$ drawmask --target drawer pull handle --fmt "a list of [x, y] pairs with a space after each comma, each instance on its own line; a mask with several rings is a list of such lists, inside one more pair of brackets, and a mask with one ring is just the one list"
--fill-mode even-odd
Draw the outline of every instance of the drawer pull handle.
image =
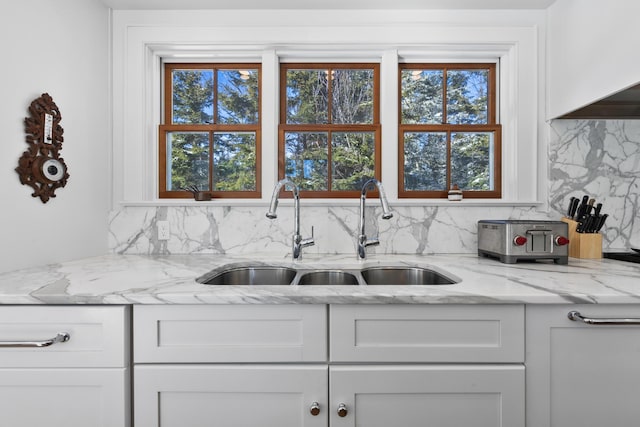
[[37, 347], [47, 347], [57, 343], [67, 342], [70, 338], [70, 334], [66, 332], [59, 332], [54, 338], [46, 340], [40, 341], [0, 341], [0, 348], [14, 348]]
[[338, 406], [337, 413], [339, 417], [345, 417], [348, 413], [348, 411], [346, 406], [344, 403], [340, 403]]
[[573, 321], [581, 321], [586, 324], [593, 325], [640, 325], [640, 318], [592, 318], [583, 316], [577, 311], [570, 311], [568, 314], [568, 318]]
[[313, 402], [310, 407], [310, 411], [311, 415], [316, 416], [320, 414], [320, 406], [318, 402]]

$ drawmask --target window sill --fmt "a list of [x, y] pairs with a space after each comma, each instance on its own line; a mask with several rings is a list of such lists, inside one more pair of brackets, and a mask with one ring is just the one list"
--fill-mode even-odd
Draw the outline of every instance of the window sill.
[[[540, 201], [512, 201], [489, 199], [464, 199], [461, 201], [451, 201], [444, 199], [433, 200], [419, 199], [403, 199], [389, 200], [390, 207], [402, 206], [406, 206], [410, 207], [414, 206], [459, 207], [534, 207], [543, 205], [544, 203]], [[251, 206], [269, 206], [269, 200], [255, 199], [214, 199], [210, 201], [198, 201], [187, 199], [157, 199], [148, 201], [121, 201], [118, 206], [123, 207], [193, 207], [198, 206], [205, 207], [216, 206], [231, 207], [238, 206], [242, 207]], [[302, 206], [359, 206], [359, 199], [307, 199], [301, 199]], [[279, 203], [286, 205], [292, 204], [292, 199], [282, 198]], [[372, 203], [377, 203], [377, 198], [370, 198]]]

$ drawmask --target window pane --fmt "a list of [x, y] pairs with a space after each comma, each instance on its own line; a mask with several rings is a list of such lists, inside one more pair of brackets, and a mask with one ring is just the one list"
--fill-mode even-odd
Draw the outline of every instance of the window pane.
[[375, 138], [374, 133], [370, 132], [337, 133], [332, 133], [332, 190], [342, 191], [353, 190], [360, 190], [366, 181], [374, 177], [374, 172], [375, 158], [374, 160]]
[[258, 93], [258, 79], [259, 75], [258, 70], [239, 69], [241, 70], [218, 70], [217, 77], [217, 123], [226, 124], [249, 124], [258, 123], [259, 100]]
[[326, 191], [328, 187], [328, 133], [302, 132], [287, 132], [285, 135], [285, 176], [289, 177], [298, 185], [301, 190], [307, 190]]
[[450, 124], [484, 124], [488, 123], [487, 113], [488, 105], [488, 70], [448, 70], [447, 75], [447, 122]]
[[459, 133], [452, 133], [451, 164], [451, 184], [457, 184], [463, 190], [494, 190], [494, 184], [492, 181], [494, 167], [493, 162], [494, 139], [492, 132], [476, 133]]
[[252, 132], [230, 132], [220, 133], [216, 132], [213, 137], [214, 149], [213, 155], [214, 159], [213, 182], [213, 191], [254, 191], [256, 188], [256, 135]]
[[403, 69], [401, 75], [401, 97], [402, 113], [401, 122], [405, 124], [441, 124], [443, 120], [443, 70], [437, 70]]
[[172, 100], [173, 104], [172, 109], [172, 123], [181, 124], [200, 124], [211, 123], [213, 119], [213, 70], [173, 70], [172, 75]]
[[447, 159], [447, 147], [446, 138], [447, 136], [445, 132], [404, 132], [404, 188], [408, 191], [440, 191], [446, 189]]
[[166, 139], [167, 143], [167, 191], [178, 191], [194, 185], [201, 191], [205, 191], [209, 190], [209, 136], [208, 132], [169, 132]]
[[287, 108], [286, 117], [286, 123], [291, 124], [323, 124], [328, 123], [328, 70], [287, 70], [286, 106]]
[[337, 124], [368, 124], [373, 123], [373, 93], [374, 87], [373, 70], [333, 69], [332, 74], [332, 123]]

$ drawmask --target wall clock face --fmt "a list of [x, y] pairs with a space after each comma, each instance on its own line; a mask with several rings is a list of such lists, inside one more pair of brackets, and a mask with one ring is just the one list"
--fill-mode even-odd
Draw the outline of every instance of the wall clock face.
[[49, 94], [45, 93], [31, 103], [29, 110], [30, 116], [25, 118], [25, 130], [28, 147], [19, 160], [16, 170], [20, 177], [20, 182], [24, 185], [30, 185], [34, 190], [31, 196], [40, 198], [44, 204], [52, 197], [55, 197], [55, 190], [66, 185], [69, 176], [66, 164], [58, 152], [62, 149], [63, 137], [63, 129], [60, 124], [61, 118], [60, 111]]

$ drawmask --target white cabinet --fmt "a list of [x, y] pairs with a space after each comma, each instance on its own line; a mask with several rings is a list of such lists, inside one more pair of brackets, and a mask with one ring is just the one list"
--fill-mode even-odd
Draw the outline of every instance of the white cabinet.
[[[2, 415], [2, 425], [26, 427], [46, 425], [72, 427], [125, 427], [130, 425], [129, 360], [129, 308], [121, 306], [5, 306], [0, 309], [0, 411]], [[68, 341], [53, 342], [58, 333], [68, 333]]]
[[[327, 427], [327, 365], [170, 365], [160, 364], [135, 366], [135, 427], [161, 426], [166, 427], [202, 427], [215, 425], [221, 427]], [[316, 402], [319, 414], [313, 415], [311, 409]]]
[[[329, 424], [333, 427], [386, 427], [393, 426], [412, 427], [435, 426], [511, 427], [524, 425], [524, 365], [462, 365], [376, 366], [332, 366], [330, 376], [330, 398], [332, 409]], [[342, 417], [337, 413], [342, 404], [347, 415]]]
[[[520, 305], [338, 305], [330, 307], [330, 362], [345, 362], [351, 364], [330, 367], [330, 427], [379, 427], [397, 425], [408, 427], [429, 425], [438, 426], [513, 427], [524, 426], [524, 307]], [[343, 417], [338, 414], [338, 408], [342, 404], [348, 413]], [[386, 364], [353, 365], [361, 362]]]
[[28, 369], [2, 368], [0, 372], [0, 406], [1, 420], [0, 425], [20, 427], [60, 426], [69, 427], [122, 427], [130, 425], [129, 384], [129, 370], [122, 368], [111, 368], [107, 369], [95, 368], [69, 369], [65, 368], [32, 368]]
[[[318, 427], [327, 425], [326, 403], [328, 394], [327, 371], [327, 307], [322, 305], [258, 305], [252, 306], [206, 305], [200, 306], [134, 306], [134, 423], [136, 427], [209, 426], [215, 419], [215, 425], [222, 427]], [[318, 412], [315, 416], [311, 410], [314, 403], [318, 404]]]
[[342, 426], [422, 426], [427, 419], [433, 426], [470, 425], [482, 427], [524, 427], [524, 306], [398, 305], [389, 306], [341, 305], [328, 307], [323, 305], [255, 306], [134, 306], [134, 418], [136, 427], [206, 426], [214, 419], [217, 426], [335, 427]]
[[[625, 427], [638, 425], [640, 418], [640, 324], [625, 324], [624, 319], [640, 320], [640, 308], [636, 305], [594, 305], [527, 306], [526, 319], [527, 348], [526, 363], [527, 393], [527, 427], [556, 427], [569, 426], [592, 427]], [[567, 316], [573, 310], [590, 319], [623, 324], [588, 324], [579, 319], [572, 321]]]

